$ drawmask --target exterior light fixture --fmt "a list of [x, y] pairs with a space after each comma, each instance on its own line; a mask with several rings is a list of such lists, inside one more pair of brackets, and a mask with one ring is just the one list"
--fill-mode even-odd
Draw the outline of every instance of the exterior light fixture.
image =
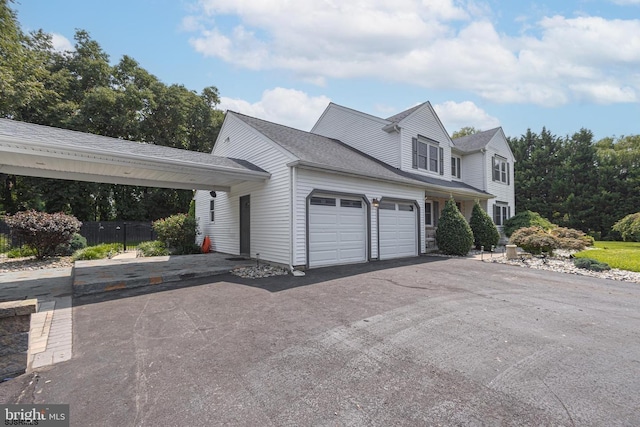
[[210, 195], [212, 198], [216, 198], [216, 196], [217, 196], [215, 191], [211, 191], [210, 194]]
[[379, 200], [376, 198], [375, 197], [372, 201], [372, 206], [376, 208], [380, 207], [379, 206]]

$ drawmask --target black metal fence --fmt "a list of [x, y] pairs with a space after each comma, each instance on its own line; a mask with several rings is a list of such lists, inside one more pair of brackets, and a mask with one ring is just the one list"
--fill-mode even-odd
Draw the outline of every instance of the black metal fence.
[[[152, 222], [130, 221], [113, 221], [103, 222], [85, 221], [82, 226], [79, 233], [87, 239], [87, 244], [91, 246], [103, 243], [122, 243], [129, 249], [144, 241], [156, 240], [157, 236], [152, 227]], [[5, 222], [0, 221], [0, 251], [4, 251], [10, 247], [20, 247], [22, 242], [10, 233], [10, 229]]]

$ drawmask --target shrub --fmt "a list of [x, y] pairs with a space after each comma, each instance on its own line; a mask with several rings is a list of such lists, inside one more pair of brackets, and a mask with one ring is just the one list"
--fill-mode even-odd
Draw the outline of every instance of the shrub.
[[30, 247], [34, 249], [36, 257], [40, 259], [48, 256], [55, 255], [56, 248], [60, 245], [69, 244], [72, 238], [73, 234], [78, 232], [82, 223], [72, 216], [62, 213], [51, 214], [43, 212], [32, 211], [27, 211], [19, 212], [14, 215], [6, 215], [5, 221], [16, 235]]
[[28, 246], [24, 245], [23, 246], [15, 248], [10, 249], [7, 253], [7, 257], [10, 258], [17, 258], [30, 257], [36, 255], [36, 251]]
[[558, 242], [555, 237], [540, 227], [524, 227], [513, 232], [510, 239], [510, 243], [518, 246], [530, 253], [536, 255], [543, 253], [547, 253], [551, 255], [554, 249], [558, 248]]
[[612, 230], [619, 233], [624, 241], [636, 242], [640, 241], [640, 212], [628, 215], [618, 221], [613, 225]]
[[77, 251], [83, 249], [87, 247], [87, 239], [81, 235], [76, 232], [72, 237], [70, 243], [66, 244], [59, 245], [57, 249], [56, 248], [56, 253], [64, 255], [71, 255]]
[[536, 212], [526, 210], [518, 213], [505, 221], [503, 231], [507, 236], [511, 236], [515, 230], [522, 228], [537, 226], [545, 230], [549, 230], [555, 227], [550, 221], [544, 218]]
[[456, 206], [453, 198], [450, 198], [446, 203], [441, 215], [436, 233], [436, 242], [440, 251], [445, 254], [465, 256], [471, 248], [474, 242], [473, 233], [468, 223]]
[[173, 253], [180, 254], [185, 254], [194, 253], [194, 246], [199, 248], [195, 243], [195, 237], [198, 232], [196, 219], [185, 214], [177, 214], [167, 218], [158, 220], [153, 223], [153, 227], [157, 234], [159, 240], [165, 243], [168, 248], [171, 248]]
[[587, 235], [582, 231], [574, 229], [562, 227], [558, 227], [551, 230], [550, 234], [556, 238], [558, 242], [558, 248], [563, 249], [580, 251], [584, 250], [587, 246], [591, 246], [595, 243], [593, 237]]
[[603, 271], [609, 270], [612, 268], [606, 263], [602, 262], [589, 258], [576, 258], [574, 261], [574, 265], [579, 268], [585, 269], [598, 272]]
[[500, 235], [498, 230], [491, 218], [484, 209], [480, 206], [479, 202], [476, 201], [474, 205], [469, 223], [473, 234], [475, 248], [480, 249], [483, 245], [486, 250], [490, 250], [492, 245], [493, 246], [497, 245], [500, 239]]
[[98, 245], [84, 248], [77, 251], [73, 254], [73, 260], [92, 260], [99, 259], [110, 258], [114, 256], [119, 253], [122, 249], [122, 244], [118, 243], [106, 243]]
[[142, 242], [138, 245], [137, 249], [144, 257], [161, 256], [169, 255], [169, 252], [166, 247], [164, 243], [156, 240], [157, 241], [152, 241]]
[[11, 237], [5, 234], [0, 234], [0, 253], [4, 253], [9, 251], [11, 247]]

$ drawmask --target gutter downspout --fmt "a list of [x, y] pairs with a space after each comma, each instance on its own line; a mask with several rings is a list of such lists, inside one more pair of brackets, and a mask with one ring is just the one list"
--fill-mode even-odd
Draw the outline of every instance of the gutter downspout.
[[297, 189], [297, 169], [295, 165], [291, 165], [290, 168], [290, 239], [290, 259], [289, 266], [292, 276], [304, 276], [305, 272], [294, 270], [293, 265], [295, 259], [294, 251], [295, 239], [295, 221]]

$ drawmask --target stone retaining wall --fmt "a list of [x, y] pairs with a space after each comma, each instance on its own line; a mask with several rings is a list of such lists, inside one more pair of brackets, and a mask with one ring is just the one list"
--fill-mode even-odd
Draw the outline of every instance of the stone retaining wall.
[[24, 300], [4, 302], [0, 303], [0, 381], [7, 378], [11, 378], [24, 373], [27, 366], [27, 357], [31, 314], [37, 311], [37, 299]]

